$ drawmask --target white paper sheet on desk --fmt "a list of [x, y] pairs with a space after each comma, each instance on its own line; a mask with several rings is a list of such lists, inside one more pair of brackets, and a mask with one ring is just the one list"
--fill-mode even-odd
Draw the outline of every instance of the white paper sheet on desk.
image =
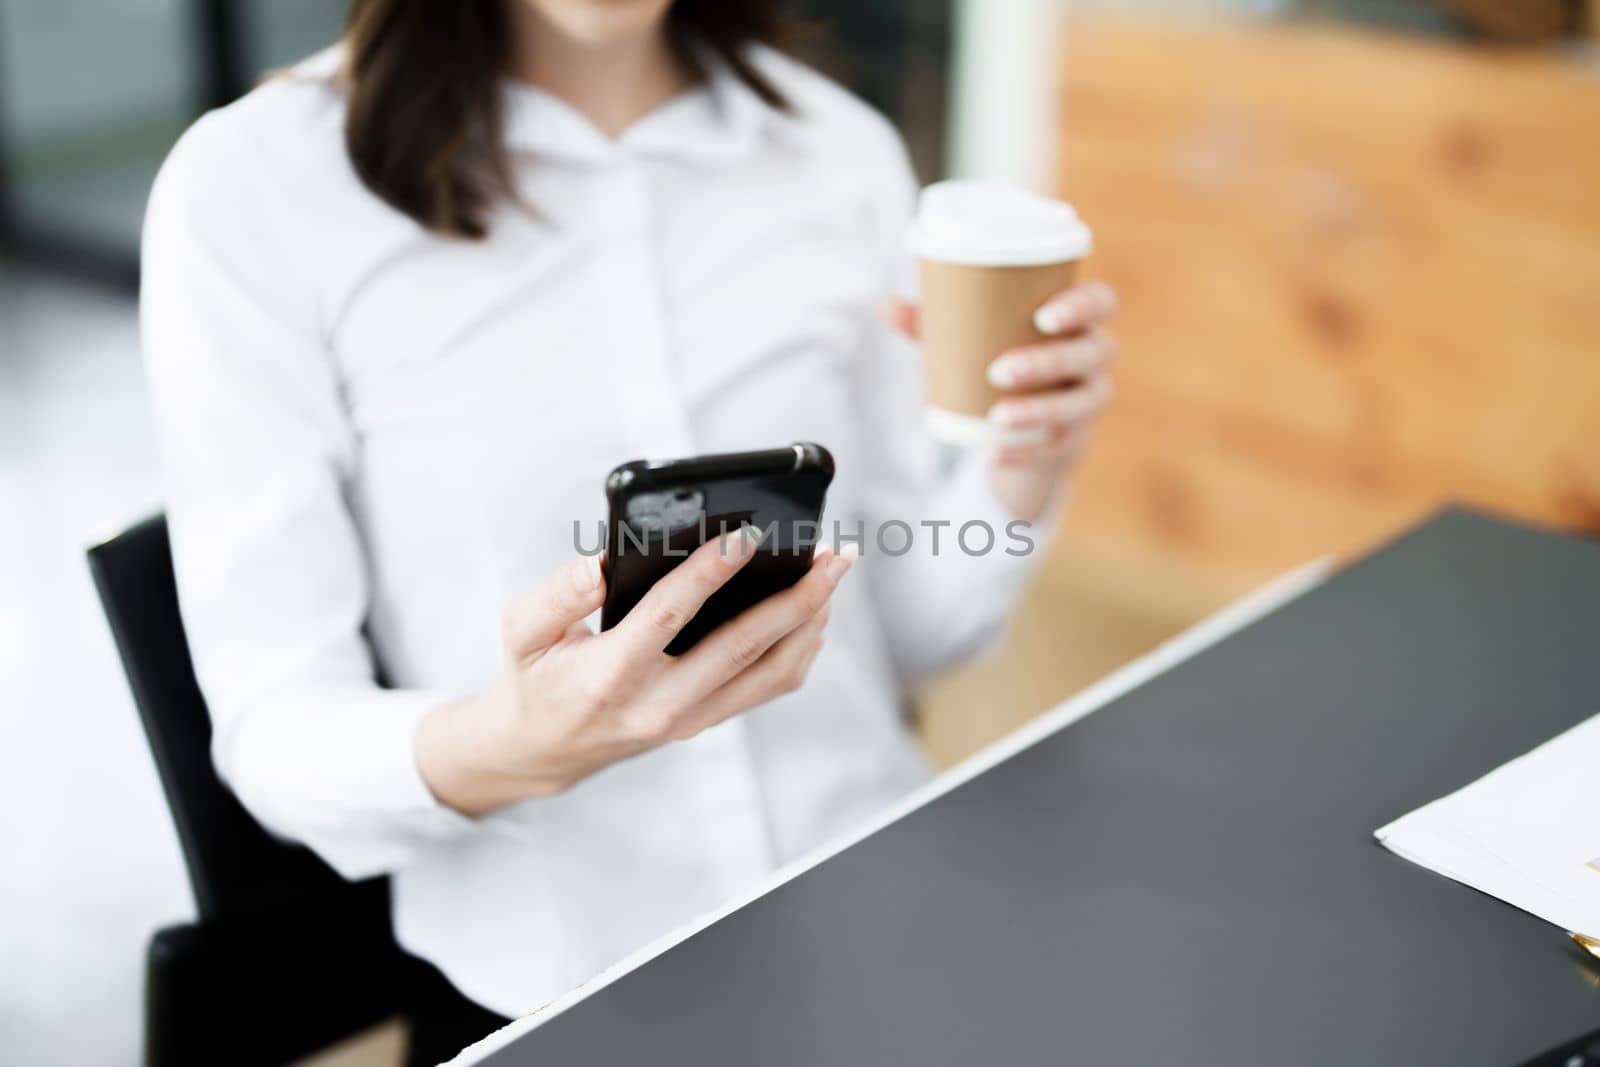
[[1458, 791], [1429, 804], [1377, 830], [1375, 836], [1397, 855], [1482, 891], [1568, 930], [1600, 938], [1600, 718], [1599, 714]]

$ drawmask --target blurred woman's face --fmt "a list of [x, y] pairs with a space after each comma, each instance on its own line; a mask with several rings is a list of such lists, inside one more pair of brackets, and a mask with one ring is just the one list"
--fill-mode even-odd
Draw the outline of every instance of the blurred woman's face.
[[662, 22], [674, 0], [510, 0], [516, 5], [526, 9], [544, 23], [564, 36], [586, 44], [602, 44], [653, 32]]

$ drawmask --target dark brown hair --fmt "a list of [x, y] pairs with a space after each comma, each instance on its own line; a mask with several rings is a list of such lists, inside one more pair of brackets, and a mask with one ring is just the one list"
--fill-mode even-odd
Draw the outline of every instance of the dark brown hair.
[[[423, 226], [443, 234], [476, 239], [485, 236], [487, 211], [498, 200], [513, 196], [512, 176], [502, 133], [501, 80], [509, 57], [510, 27], [505, 5], [519, 0], [350, 0], [347, 12], [342, 76], [348, 100], [344, 139], [355, 170], [370, 191]], [[771, 107], [788, 108], [780, 93], [747, 59], [743, 48], [753, 42], [779, 44], [787, 26], [775, 0], [677, 0], [667, 17], [670, 37], [686, 63], [695, 64], [686, 41], [698, 37]]]

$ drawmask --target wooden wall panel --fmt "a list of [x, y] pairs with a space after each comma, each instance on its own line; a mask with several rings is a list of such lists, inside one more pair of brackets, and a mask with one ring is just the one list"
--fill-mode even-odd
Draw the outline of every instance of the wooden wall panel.
[[1083, 19], [1071, 22], [1066, 62], [1063, 191], [1098, 230], [1094, 272], [1116, 284], [1124, 297], [1119, 397], [1086, 468], [1061, 551], [1137, 562], [1157, 558], [1220, 590], [1237, 591], [1311, 555], [1359, 549], [1445, 499], [1466, 499], [1543, 521], [1600, 528], [1600, 72], [1554, 54], [1439, 43], [1324, 26], [1162, 25]]

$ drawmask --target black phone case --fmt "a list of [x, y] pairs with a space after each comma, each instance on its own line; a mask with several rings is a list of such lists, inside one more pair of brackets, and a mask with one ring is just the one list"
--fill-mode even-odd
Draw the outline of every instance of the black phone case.
[[608, 475], [607, 589], [600, 628], [607, 631], [621, 621], [655, 584], [701, 544], [750, 523], [765, 534], [750, 562], [711, 597], [664, 651], [680, 655], [713, 629], [769, 596], [793, 585], [809, 570], [813, 546], [819, 542], [825, 494], [834, 474], [834, 459], [824, 446], [809, 442], [797, 442], [785, 448], [657, 462], [635, 461], [617, 467]]

